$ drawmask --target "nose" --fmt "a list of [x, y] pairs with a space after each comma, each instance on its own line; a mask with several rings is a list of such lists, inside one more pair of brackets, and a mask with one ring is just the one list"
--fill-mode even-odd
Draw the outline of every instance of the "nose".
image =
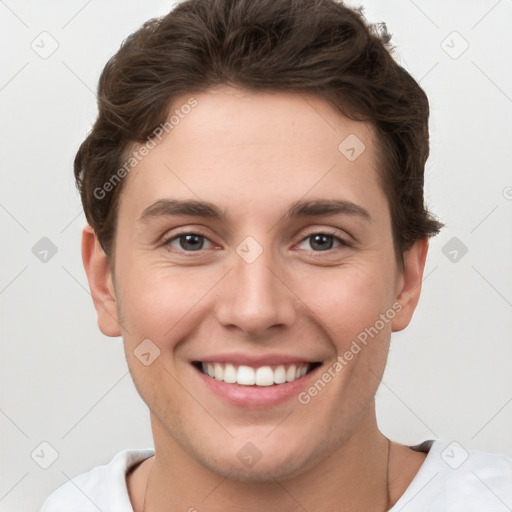
[[218, 290], [216, 313], [218, 321], [226, 328], [237, 328], [252, 338], [264, 337], [272, 327], [282, 326], [289, 326], [294, 322], [296, 298], [290, 286], [289, 279], [282, 270], [273, 256], [270, 249], [265, 249], [255, 261], [249, 262], [235, 253], [233, 260], [233, 268], [226, 276]]

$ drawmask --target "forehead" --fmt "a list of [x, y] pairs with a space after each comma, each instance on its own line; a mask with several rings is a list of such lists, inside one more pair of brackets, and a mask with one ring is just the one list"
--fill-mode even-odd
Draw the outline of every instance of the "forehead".
[[[152, 201], [172, 195], [183, 198], [199, 198], [215, 202], [224, 206], [230, 204], [248, 207], [259, 202], [267, 213], [269, 202], [283, 207], [283, 202], [291, 203], [302, 197], [309, 199], [323, 198], [344, 199], [377, 207], [384, 206], [382, 192], [378, 185], [376, 169], [378, 162], [376, 135], [370, 124], [352, 121], [336, 111], [323, 100], [310, 94], [279, 92], [249, 92], [223, 86], [205, 93], [185, 95], [175, 100], [167, 118], [172, 121], [172, 127], [138, 164], [130, 175], [121, 195], [121, 203], [129, 201], [133, 210], [140, 212]], [[254, 208], [254, 216], [264, 213]], [[192, 108], [183, 106], [194, 104]]]

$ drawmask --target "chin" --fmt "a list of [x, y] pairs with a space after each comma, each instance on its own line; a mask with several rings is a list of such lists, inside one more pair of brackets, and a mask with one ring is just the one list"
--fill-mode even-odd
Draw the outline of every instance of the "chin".
[[238, 466], [234, 468], [232, 462], [214, 465], [210, 465], [208, 469], [218, 475], [228, 479], [240, 482], [255, 483], [272, 483], [289, 479], [301, 473], [303, 469], [300, 463], [293, 465], [284, 462], [274, 461], [268, 461], [266, 465], [260, 459], [253, 467], [247, 468]]
[[322, 457], [320, 453], [313, 454], [299, 453], [295, 450], [287, 454], [282, 450], [278, 452], [274, 449], [262, 450], [257, 460], [244, 462], [244, 453], [252, 453], [257, 457], [258, 453], [249, 449], [244, 452], [243, 448], [238, 451], [235, 459], [230, 456], [225, 458], [225, 452], [206, 458], [202, 456], [195, 459], [210, 471], [222, 477], [241, 482], [264, 483], [272, 483], [293, 478], [313, 467]]

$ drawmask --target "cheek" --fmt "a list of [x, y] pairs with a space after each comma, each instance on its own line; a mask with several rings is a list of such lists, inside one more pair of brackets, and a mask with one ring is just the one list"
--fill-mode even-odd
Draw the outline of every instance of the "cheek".
[[354, 265], [349, 268], [326, 269], [322, 278], [318, 275], [303, 280], [302, 291], [303, 300], [323, 325], [331, 339], [342, 349], [367, 328], [373, 326], [380, 316], [384, 312], [392, 306], [391, 284], [387, 281], [386, 274], [378, 265], [372, 267], [367, 265], [361, 266]]
[[124, 320], [123, 325], [126, 332], [125, 338], [130, 344], [137, 343], [139, 339], [150, 338], [156, 345], [168, 348], [177, 343], [186, 328], [190, 329], [191, 320], [197, 310], [201, 309], [201, 301], [215, 285], [218, 280], [217, 272], [200, 272], [197, 267], [190, 267], [170, 268], [169, 265], [153, 264], [149, 267], [139, 264], [124, 267], [130, 271], [119, 277], [122, 284], [120, 291], [121, 312]]

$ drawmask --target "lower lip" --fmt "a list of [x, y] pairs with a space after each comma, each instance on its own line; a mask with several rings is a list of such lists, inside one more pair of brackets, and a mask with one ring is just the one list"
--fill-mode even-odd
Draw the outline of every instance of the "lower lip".
[[197, 368], [194, 365], [193, 368], [207, 388], [213, 393], [235, 406], [249, 408], [263, 408], [278, 405], [298, 396], [299, 394], [315, 376], [321, 366], [317, 367], [308, 373], [303, 377], [291, 382], [269, 386], [250, 386], [226, 383], [215, 379], [204, 374]]

